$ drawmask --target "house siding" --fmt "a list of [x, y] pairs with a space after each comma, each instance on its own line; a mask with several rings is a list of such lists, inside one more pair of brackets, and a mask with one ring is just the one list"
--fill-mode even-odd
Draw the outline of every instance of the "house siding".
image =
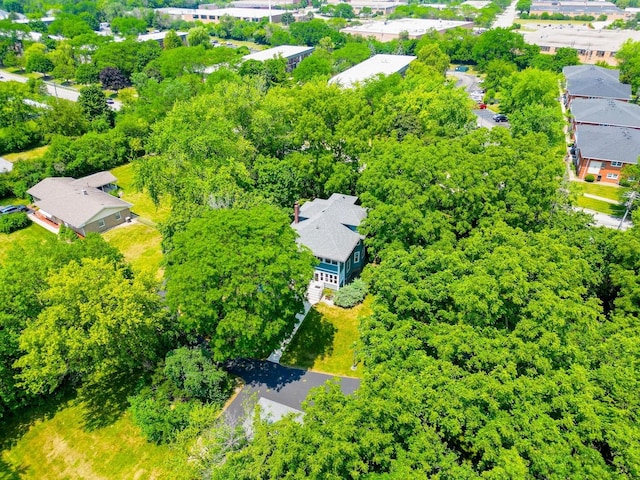
[[[584, 179], [589, 173], [588, 170], [594, 164], [591, 162], [600, 162], [601, 166], [598, 173], [591, 173], [596, 177], [595, 181], [603, 183], [618, 184], [621, 178], [621, 171], [624, 166], [618, 167], [612, 166], [612, 161], [595, 160], [587, 158], [583, 158], [579, 153], [578, 155], [576, 165], [577, 174], [580, 179]], [[617, 175], [617, 178], [607, 178], [608, 174]]]
[[[86, 225], [83, 230], [88, 233], [89, 232], [102, 232], [121, 224], [125, 222], [127, 217], [131, 217], [130, 208], [124, 208], [124, 209], [106, 216], [101, 219], [99, 219]], [[100, 220], [104, 220], [105, 224], [104, 227], [100, 227], [99, 224]], [[120, 213], [120, 219], [116, 219], [117, 213]]]

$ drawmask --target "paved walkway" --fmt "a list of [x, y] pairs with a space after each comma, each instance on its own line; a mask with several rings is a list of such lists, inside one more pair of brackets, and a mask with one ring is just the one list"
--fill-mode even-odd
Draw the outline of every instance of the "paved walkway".
[[594, 220], [593, 225], [600, 226], [612, 229], [626, 230], [633, 227], [632, 223], [628, 218], [621, 226], [621, 218], [615, 217], [605, 214], [588, 209], [583, 208], [579, 207], [572, 207], [577, 211], [582, 211], [593, 216]]
[[279, 348], [275, 349], [268, 358], [268, 361], [273, 362], [279, 364], [282, 354], [283, 356], [284, 351], [290, 342], [297, 332], [300, 326], [306, 317], [312, 305], [306, 300], [304, 300], [304, 309], [302, 313], [295, 314], [297, 320], [293, 330], [290, 336], [282, 341]]
[[236, 360], [228, 363], [225, 368], [229, 373], [241, 377], [246, 384], [241, 391], [227, 407], [225, 411], [227, 418], [236, 420], [253, 411], [253, 406], [261, 397], [297, 410], [302, 410], [302, 403], [306, 398], [311, 388], [317, 387], [334, 378], [340, 378], [340, 384], [342, 392], [348, 395], [354, 392], [360, 385], [360, 378], [339, 377], [287, 367], [267, 361], [255, 360]]
[[583, 193], [583, 196], [589, 198], [601, 201], [608, 203], [617, 205], [621, 205], [621, 202], [607, 198], [591, 194], [585, 193]]

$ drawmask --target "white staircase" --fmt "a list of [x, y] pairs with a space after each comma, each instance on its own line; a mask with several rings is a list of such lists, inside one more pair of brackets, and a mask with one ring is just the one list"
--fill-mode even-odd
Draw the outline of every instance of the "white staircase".
[[308, 288], [307, 293], [307, 299], [310, 304], [313, 305], [317, 304], [321, 299], [323, 295], [324, 283], [322, 282], [311, 281]]

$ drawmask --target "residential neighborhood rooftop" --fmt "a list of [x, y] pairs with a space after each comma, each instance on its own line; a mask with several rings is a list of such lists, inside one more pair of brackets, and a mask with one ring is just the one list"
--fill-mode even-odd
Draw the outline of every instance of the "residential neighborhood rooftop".
[[313, 51], [315, 47], [285, 45], [280, 45], [282, 46], [275, 47], [245, 55], [242, 60], [251, 60], [264, 61], [275, 58], [280, 56], [286, 59], [298, 55]]
[[637, 164], [638, 158], [640, 154], [640, 130], [630, 128], [606, 126], [586, 125], [577, 125], [575, 136], [577, 145], [583, 158], [598, 160], [615, 161], [622, 162], [626, 164]]
[[300, 221], [291, 225], [299, 234], [298, 242], [308, 247], [315, 256], [343, 262], [347, 260], [358, 243], [363, 237], [355, 231], [351, 229], [346, 225], [357, 227], [366, 216], [366, 211], [363, 207], [356, 205], [357, 197], [335, 193], [328, 200], [316, 199], [301, 205], [299, 215]]
[[631, 85], [619, 83], [619, 71], [605, 68], [593, 65], [581, 65], [577, 66], [564, 67], [563, 72], [566, 78], [567, 91], [570, 96], [574, 96], [600, 98], [610, 98], [623, 100], [627, 100], [631, 98]]
[[329, 79], [329, 84], [337, 84], [346, 88], [350, 88], [371, 78], [379, 74], [389, 75], [395, 73], [401, 73], [405, 71], [411, 62], [418, 57], [412, 56], [400, 55], [378, 54]]
[[581, 123], [590, 123], [604, 125], [619, 126], [623, 126], [635, 128], [640, 128], [640, 106], [628, 102], [611, 99], [597, 99], [575, 98], [571, 105], [571, 112], [576, 122]]

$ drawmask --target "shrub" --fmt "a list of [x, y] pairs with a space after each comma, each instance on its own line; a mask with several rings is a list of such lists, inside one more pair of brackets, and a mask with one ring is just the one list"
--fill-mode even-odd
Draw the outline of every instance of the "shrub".
[[178, 433], [188, 426], [189, 422], [189, 411], [191, 407], [188, 403], [179, 402], [173, 405], [168, 400], [155, 398], [148, 392], [145, 392], [130, 398], [132, 418], [135, 424], [139, 426], [143, 433], [149, 441], [154, 442], [158, 444], [167, 443], [174, 441]]
[[22, 212], [18, 212], [0, 216], [0, 233], [8, 234], [26, 227], [30, 225], [31, 221], [28, 217], [26, 213]]
[[356, 279], [351, 283], [345, 286], [336, 292], [334, 296], [334, 304], [344, 308], [351, 308], [363, 301], [368, 291], [367, 286], [364, 281], [360, 279]]
[[585, 176], [584, 180], [587, 182], [591, 183], [595, 181], [595, 176], [593, 174], [589, 174]]

